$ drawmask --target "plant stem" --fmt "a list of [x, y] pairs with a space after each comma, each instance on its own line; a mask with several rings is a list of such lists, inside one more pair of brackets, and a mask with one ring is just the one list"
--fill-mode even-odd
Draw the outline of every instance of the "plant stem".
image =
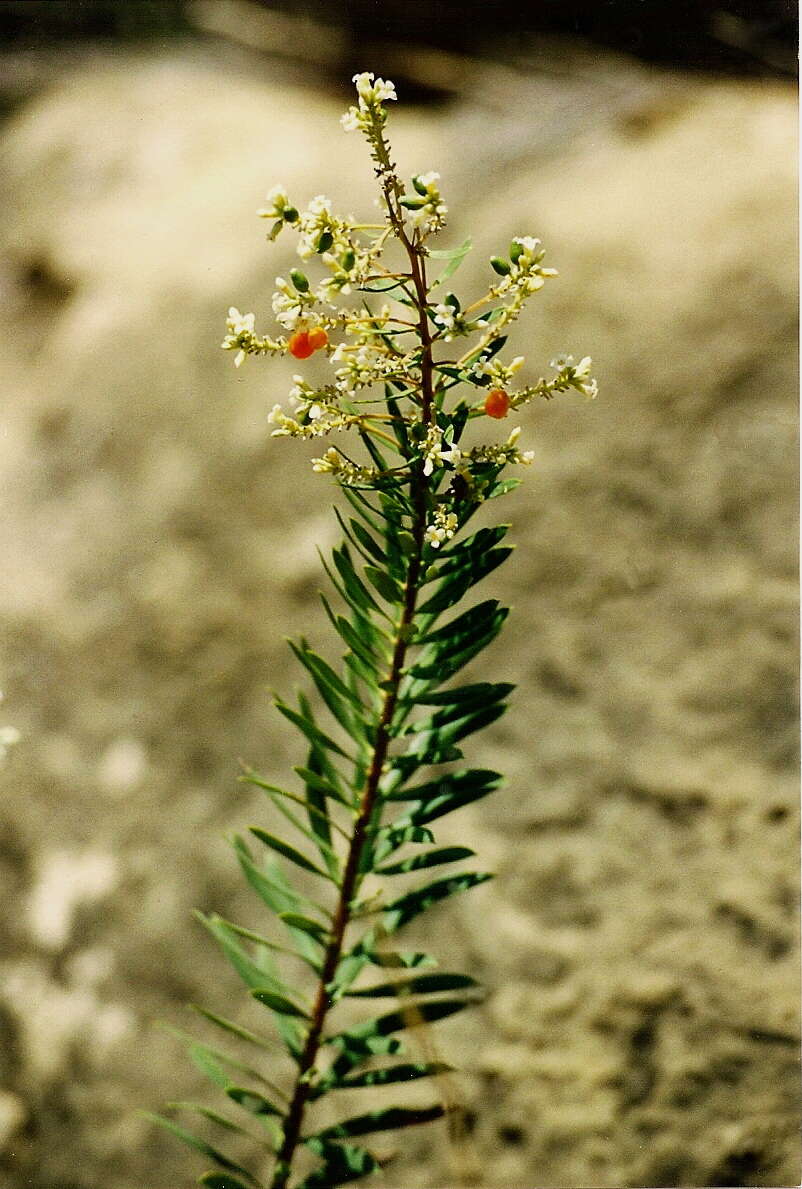
[[299, 1139], [306, 1104], [311, 1087], [308, 1076], [317, 1058], [326, 1016], [332, 1004], [328, 988], [334, 977], [342, 952], [345, 934], [351, 915], [351, 904], [359, 871], [359, 863], [376, 800], [378, 788], [390, 742], [390, 732], [408, 645], [408, 630], [413, 620], [419, 587], [426, 513], [425, 498], [425, 478], [420, 474], [415, 493], [416, 515], [413, 530], [415, 549], [410, 561], [405, 587], [402, 613], [397, 629], [390, 671], [376, 734], [376, 739], [358, 815], [355, 821], [338, 901], [322, 968], [306, 1042], [299, 1061], [298, 1075], [286, 1119], [283, 1142], [278, 1154], [271, 1189], [285, 1189], [291, 1170], [292, 1161]]

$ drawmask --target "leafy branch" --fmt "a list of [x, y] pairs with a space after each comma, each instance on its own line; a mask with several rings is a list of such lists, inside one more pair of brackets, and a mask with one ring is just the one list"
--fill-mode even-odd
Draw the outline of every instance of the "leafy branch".
[[[197, 1009], [209, 1024], [252, 1052], [249, 1060], [188, 1038], [191, 1060], [248, 1117], [252, 1128], [204, 1106], [178, 1102], [173, 1109], [194, 1113], [219, 1130], [249, 1137], [272, 1160], [267, 1181], [166, 1117], [150, 1116], [217, 1166], [199, 1180], [214, 1189], [286, 1189], [313, 1189], [350, 1182], [379, 1168], [378, 1158], [354, 1139], [440, 1118], [444, 1105], [387, 1106], [321, 1126], [315, 1106], [329, 1094], [438, 1077], [450, 1069], [443, 1062], [405, 1060], [405, 1033], [476, 1004], [478, 987], [470, 975], [438, 970], [429, 954], [387, 948], [392, 936], [428, 909], [491, 878], [460, 866], [475, 853], [465, 846], [437, 847], [432, 822], [495, 791], [503, 777], [489, 770], [458, 767], [463, 740], [500, 718], [513, 687], [506, 683], [453, 681], [500, 632], [508, 611], [492, 598], [461, 608], [470, 591], [509, 556], [505, 524], [464, 531], [483, 503], [512, 489], [518, 480], [501, 478], [506, 466], [532, 461], [517, 448], [518, 428], [503, 442], [464, 446], [465, 431], [476, 418], [499, 420], [530, 400], [570, 389], [595, 396], [589, 359], [557, 358], [553, 377], [515, 391], [510, 383], [524, 360], [500, 361], [507, 327], [555, 270], [543, 267], [540, 243], [529, 236], [513, 240], [508, 258], [492, 258], [495, 279], [486, 293], [463, 308], [453, 292], [438, 302], [432, 294], [454, 274], [471, 243], [446, 252], [428, 246], [447, 214], [435, 173], [414, 176], [408, 190], [398, 175], [385, 134], [386, 103], [396, 98], [393, 84], [366, 74], [356, 76], [358, 103], [343, 117], [344, 128], [364, 133], [375, 167], [385, 222], [372, 226], [338, 218], [320, 196], [302, 213], [277, 186], [260, 214], [270, 220], [270, 240], [289, 227], [298, 233], [301, 259], [317, 258], [327, 273], [315, 289], [299, 268], [277, 281], [272, 307], [284, 334], [274, 339], [256, 334], [254, 316], [231, 308], [224, 345], [239, 366], [248, 355], [290, 354], [299, 360], [323, 350], [335, 369], [333, 382], [317, 386], [296, 375], [291, 416], [278, 404], [271, 414], [275, 436], [313, 438], [345, 433], [356, 441], [356, 453], [332, 446], [312, 466], [335, 477], [350, 509], [336, 512], [345, 538], [324, 565], [340, 605], [323, 598], [326, 613], [345, 650], [333, 665], [300, 640], [290, 644], [326, 712], [322, 722], [306, 694], [294, 706], [278, 698], [275, 706], [306, 740], [306, 760], [296, 768], [302, 790], [283, 789], [246, 768], [242, 779], [262, 789], [293, 829], [289, 839], [253, 825], [251, 843], [236, 837], [234, 847], [243, 875], [276, 923], [282, 940], [213, 915], [200, 917], [254, 1000], [266, 1009], [276, 1037], [252, 1030], [206, 1008]], [[338, 1007], [375, 999], [394, 999], [394, 1008], [343, 1028]], [[440, 354], [452, 338], [476, 335], [480, 342], [456, 360]], [[427, 278], [427, 260], [446, 262], [433, 284]], [[405, 262], [386, 264], [383, 256], [395, 245]], [[350, 292], [360, 295], [356, 308], [337, 306]], [[430, 879], [429, 870], [440, 866], [450, 873]], [[261, 1071], [269, 1054], [271, 1078]]]

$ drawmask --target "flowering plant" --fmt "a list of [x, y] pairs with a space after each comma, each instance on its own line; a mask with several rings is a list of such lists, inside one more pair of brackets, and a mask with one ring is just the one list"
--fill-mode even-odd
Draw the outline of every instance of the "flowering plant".
[[[290, 646], [311, 679], [330, 726], [304, 694], [296, 706], [277, 700], [277, 709], [302, 733], [307, 749], [299, 792], [274, 786], [249, 769], [243, 778], [263, 789], [300, 837], [291, 843], [256, 825], [250, 831], [266, 858], [260, 861], [241, 837], [233, 843], [243, 874], [283, 931], [282, 941], [212, 915], [200, 917], [255, 999], [267, 1009], [283, 1049], [269, 1078], [239, 1057], [190, 1039], [193, 1060], [259, 1128], [258, 1145], [273, 1158], [267, 1181], [167, 1118], [152, 1116], [219, 1166], [199, 1182], [215, 1189], [284, 1189], [292, 1177], [298, 1189], [320, 1189], [356, 1179], [378, 1168], [381, 1159], [353, 1139], [435, 1119], [446, 1112], [442, 1104], [373, 1107], [326, 1125], [318, 1117], [322, 1098], [441, 1075], [449, 1068], [439, 1061], [387, 1061], [405, 1052], [404, 1033], [477, 1002], [478, 984], [467, 974], [437, 971], [430, 955], [387, 947], [390, 938], [429, 907], [491, 878], [461, 867], [475, 853], [464, 846], [436, 847], [432, 822], [496, 789], [503, 778], [492, 770], [453, 767], [462, 758], [461, 741], [501, 716], [512, 685], [486, 682], [453, 685], [452, 679], [498, 634], [508, 612], [492, 598], [449, 616], [470, 590], [509, 556], [505, 524], [464, 532], [480, 506], [519, 483], [501, 475], [509, 465], [532, 463], [533, 454], [519, 449], [517, 425], [502, 441], [464, 442], [471, 422], [502, 420], [532, 401], [571, 389], [595, 397], [589, 358], [557, 357], [550, 377], [516, 389], [512, 383], [524, 359], [501, 360], [508, 328], [556, 270], [545, 266], [541, 242], [527, 235], [513, 239], [506, 257], [492, 257], [487, 293], [465, 305], [445, 287], [471, 246], [442, 251], [429, 245], [448, 215], [436, 172], [417, 174], [407, 186], [398, 174], [386, 136], [387, 103], [396, 99], [394, 84], [367, 73], [356, 76], [357, 102], [343, 117], [343, 128], [365, 135], [378, 179], [382, 222], [368, 225], [337, 216], [323, 195], [302, 210], [277, 186], [259, 214], [270, 222], [269, 239], [294, 231], [301, 260], [317, 261], [325, 274], [315, 285], [299, 267], [277, 280], [272, 309], [283, 333], [274, 338], [257, 334], [254, 315], [230, 309], [223, 348], [235, 352], [236, 367], [251, 355], [327, 356], [333, 373], [323, 385], [295, 375], [288, 408], [276, 403], [269, 417], [275, 437], [338, 438], [312, 461], [314, 471], [334, 476], [350, 509], [336, 512], [345, 536], [326, 569], [343, 607], [323, 606], [346, 649], [339, 667], [326, 662], [302, 639]], [[201, 1007], [205, 1020], [257, 1053], [273, 1049], [276, 1041]], [[345, 1025], [332, 1022], [346, 1007], [381, 998], [395, 1000], [392, 1010]], [[228, 1132], [253, 1133], [207, 1107], [179, 1104]], [[420, 885], [418, 873], [444, 865], [450, 873]], [[303, 873], [292, 884], [285, 863]], [[465, 350], [447, 347], [465, 338]]]

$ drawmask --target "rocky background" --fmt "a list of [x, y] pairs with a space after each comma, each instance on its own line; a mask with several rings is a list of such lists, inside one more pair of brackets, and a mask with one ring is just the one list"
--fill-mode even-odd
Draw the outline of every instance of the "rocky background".
[[[532, 379], [559, 350], [593, 355], [602, 393], [593, 405], [572, 396], [526, 410], [522, 425], [538, 461], [504, 509], [519, 549], [486, 590], [513, 603], [510, 627], [474, 674], [519, 683], [511, 712], [470, 749], [470, 761], [507, 771], [509, 787], [444, 826], [440, 837], [472, 843], [498, 878], [431, 917], [431, 948], [483, 978], [490, 994], [481, 1009], [436, 1026], [434, 1044], [464, 1071], [451, 1090], [466, 1112], [467, 1134], [455, 1145], [438, 1124], [402, 1138], [387, 1186], [787, 1186], [800, 1181], [798, 956], [795, 91], [779, 77], [721, 78], [663, 70], [576, 43], [525, 39], [491, 62], [429, 49], [406, 60], [410, 95], [437, 81], [437, 102], [393, 110], [395, 151], [405, 173], [438, 167], [453, 217], [444, 242], [476, 241], [459, 277], [461, 292], [482, 285], [489, 255], [521, 232], [540, 235], [561, 275], [532, 304], [511, 345], [527, 355]], [[313, 447], [269, 437], [266, 415], [293, 369], [252, 359], [237, 373], [218, 346], [230, 303], [267, 319], [273, 277], [288, 268], [289, 244], [266, 245], [254, 209], [277, 180], [303, 201], [323, 190], [349, 211], [370, 213], [373, 193], [364, 145], [338, 131], [346, 90], [332, 60], [320, 72], [253, 49], [266, 29], [236, 22], [227, 41], [183, 35], [140, 45], [7, 55], [0, 202], [2, 548], [1, 578], [3, 719], [22, 732], [0, 774], [0, 1186], [4, 1189], [188, 1189], [203, 1166], [135, 1112], [204, 1092], [180, 1048], [155, 1022], [197, 1028], [184, 1004], [199, 1000], [228, 1012], [237, 982], [190, 916], [200, 906], [259, 927], [259, 905], [242, 889], [225, 836], [268, 814], [262, 799], [236, 783], [239, 757], [277, 778], [302, 757], [268, 697], [298, 682], [283, 636], [301, 631], [325, 648], [316, 548], [336, 541], [330, 488], [308, 468]], [[225, 6], [197, 8], [208, 28]]]

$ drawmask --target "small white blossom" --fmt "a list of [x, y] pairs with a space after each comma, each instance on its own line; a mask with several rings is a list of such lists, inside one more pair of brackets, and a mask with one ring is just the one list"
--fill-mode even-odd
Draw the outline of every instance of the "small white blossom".
[[254, 329], [255, 317], [253, 313], [243, 314], [235, 307], [230, 307], [226, 325], [227, 333], [221, 345], [223, 350], [236, 350], [235, 366], [240, 367], [247, 354], [281, 353], [286, 345], [283, 340], [274, 341], [256, 335]]
[[439, 549], [442, 544], [454, 536], [458, 528], [458, 519], [454, 513], [447, 513], [443, 507], [436, 507], [432, 522], [425, 528], [424, 539], [433, 549]]
[[356, 87], [359, 98], [360, 105], [365, 107], [372, 106], [391, 100], [397, 100], [397, 95], [393, 81], [376, 78], [372, 72], [363, 72], [353, 76], [352, 80]]

